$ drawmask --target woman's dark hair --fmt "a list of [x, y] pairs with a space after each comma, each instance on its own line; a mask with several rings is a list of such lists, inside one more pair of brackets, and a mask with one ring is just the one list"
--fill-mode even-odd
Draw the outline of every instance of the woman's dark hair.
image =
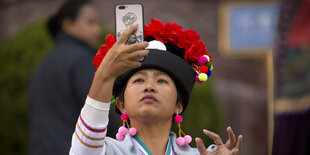
[[48, 19], [47, 26], [48, 31], [53, 39], [54, 39], [57, 33], [61, 30], [61, 26], [64, 19], [69, 19], [73, 21], [75, 20], [79, 13], [81, 8], [85, 5], [87, 4], [91, 4], [91, 1], [89, 0], [68, 0], [63, 4], [56, 14], [52, 16]]

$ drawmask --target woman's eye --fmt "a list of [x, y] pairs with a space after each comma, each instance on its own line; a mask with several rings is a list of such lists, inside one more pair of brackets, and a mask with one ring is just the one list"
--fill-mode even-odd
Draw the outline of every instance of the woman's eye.
[[157, 81], [160, 83], [169, 83], [165, 80], [161, 79]]
[[135, 80], [134, 81], [133, 83], [139, 82], [137, 83], [144, 82], [144, 80], [142, 79], [137, 79]]

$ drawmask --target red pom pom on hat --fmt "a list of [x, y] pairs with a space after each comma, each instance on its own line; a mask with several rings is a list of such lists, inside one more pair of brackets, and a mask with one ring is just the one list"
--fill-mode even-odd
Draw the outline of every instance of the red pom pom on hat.
[[203, 73], [207, 73], [209, 69], [207, 66], [203, 65], [200, 67], [200, 72]]

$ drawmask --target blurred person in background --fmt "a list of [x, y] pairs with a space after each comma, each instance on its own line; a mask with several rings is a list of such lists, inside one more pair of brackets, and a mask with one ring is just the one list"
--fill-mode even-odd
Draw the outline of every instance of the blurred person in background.
[[[100, 29], [98, 14], [92, 2], [85, 0], [70, 0], [65, 2], [55, 15], [48, 20], [47, 27], [50, 34], [55, 42], [54, 46], [34, 72], [30, 82], [30, 105], [29, 109], [30, 119], [30, 140], [29, 153], [37, 155], [48, 154], [59, 155], [64, 154], [68, 154], [70, 149], [72, 134], [78, 117], [92, 81], [95, 70], [92, 64], [92, 59], [96, 52], [94, 48], [99, 39]], [[115, 118], [110, 112], [110, 120], [115, 123], [109, 125], [108, 135], [115, 137], [117, 126]]]
[[275, 120], [274, 130], [273, 155], [310, 155], [310, 68], [310, 0], [280, 0], [280, 13], [278, 27], [277, 42], [274, 55], [275, 57], [275, 72], [276, 76], [275, 81], [275, 113], [274, 122]]

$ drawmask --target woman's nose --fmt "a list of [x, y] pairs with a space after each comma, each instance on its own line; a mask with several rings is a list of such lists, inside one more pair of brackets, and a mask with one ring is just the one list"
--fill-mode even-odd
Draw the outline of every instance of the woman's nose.
[[145, 88], [144, 92], [153, 92], [154, 94], [155, 90], [156, 89], [151, 88]]
[[156, 92], [154, 87], [151, 85], [149, 84], [145, 87], [144, 92], [150, 92], [155, 93]]

